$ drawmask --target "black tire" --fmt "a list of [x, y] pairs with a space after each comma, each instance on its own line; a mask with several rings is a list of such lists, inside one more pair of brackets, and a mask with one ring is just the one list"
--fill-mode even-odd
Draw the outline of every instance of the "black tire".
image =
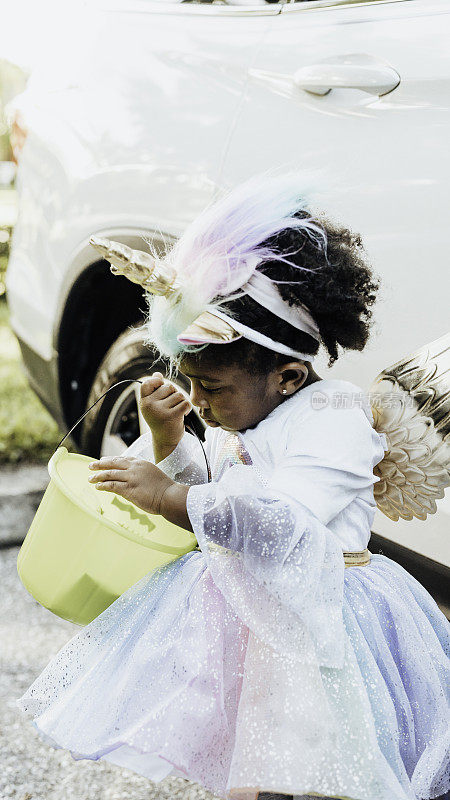
[[[108, 350], [98, 368], [86, 405], [86, 410], [111, 387], [119, 381], [127, 379], [135, 380], [147, 376], [156, 371], [166, 372], [166, 365], [156, 357], [154, 352], [143, 343], [144, 336], [142, 326], [124, 331]], [[132, 398], [131, 384], [124, 383], [109, 391], [91, 410], [84, 419], [81, 440], [81, 452], [95, 458], [100, 458], [106, 430], [117, 428], [117, 434], [122, 440], [125, 448], [131, 445], [140, 434], [136, 402]], [[204, 427], [194, 410], [186, 418], [186, 422], [193, 426], [204, 440]], [[179, 374], [172, 382], [181, 387], [185, 392], [189, 392], [189, 381]], [[125, 399], [118, 409], [114, 409], [120, 397], [129, 386], [130, 400]], [[110, 420], [113, 410], [115, 419]]]

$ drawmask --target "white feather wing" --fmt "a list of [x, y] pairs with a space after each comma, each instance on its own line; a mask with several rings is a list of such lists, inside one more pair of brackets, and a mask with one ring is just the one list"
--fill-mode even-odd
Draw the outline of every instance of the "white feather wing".
[[436, 500], [443, 498], [445, 490], [450, 484], [450, 333], [421, 348], [387, 369], [383, 370], [370, 387], [369, 397], [374, 419], [374, 428], [380, 433], [385, 435], [388, 448], [382, 461], [375, 467], [374, 472], [380, 479], [374, 486], [374, 495], [378, 508], [392, 520], [417, 518], [423, 520], [436, 511]]

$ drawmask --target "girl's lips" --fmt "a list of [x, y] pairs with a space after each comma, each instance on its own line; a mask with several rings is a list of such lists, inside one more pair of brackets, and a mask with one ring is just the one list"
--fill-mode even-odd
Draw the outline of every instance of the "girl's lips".
[[233, 427], [226, 426], [214, 420], [210, 420], [203, 418], [205, 422], [209, 425], [213, 427], [221, 427], [224, 431], [231, 432], [236, 432], [237, 428]]
[[203, 415], [200, 413], [199, 415], [202, 420], [206, 422], [213, 422], [216, 421], [211, 418], [209, 418], [204, 415]]
[[225, 426], [217, 421], [203, 416], [201, 416], [202, 421], [203, 421], [209, 425], [215, 427], [221, 427], [225, 430], [229, 432], [237, 430], [233, 427]]

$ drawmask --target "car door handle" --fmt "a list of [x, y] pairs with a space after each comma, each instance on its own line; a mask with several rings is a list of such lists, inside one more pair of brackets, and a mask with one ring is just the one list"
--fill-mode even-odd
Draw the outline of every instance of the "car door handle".
[[293, 77], [294, 84], [299, 88], [316, 95], [327, 95], [333, 88], [350, 89], [357, 89], [375, 95], [382, 96], [394, 90], [400, 83], [400, 75], [388, 64], [365, 54], [349, 54], [341, 56], [336, 56], [311, 65], [305, 66], [296, 71]]

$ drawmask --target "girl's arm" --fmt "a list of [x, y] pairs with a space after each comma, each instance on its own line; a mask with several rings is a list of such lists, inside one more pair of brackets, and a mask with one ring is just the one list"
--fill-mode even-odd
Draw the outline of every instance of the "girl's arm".
[[184, 426], [185, 416], [193, 406], [173, 384], [166, 381], [161, 373], [155, 372], [152, 376], [144, 381], [141, 386], [140, 410], [150, 430], [138, 438], [123, 454], [124, 458], [131, 457], [143, 459], [157, 465], [167, 475], [176, 481], [190, 485], [206, 481], [208, 476], [202, 447], [196, 437], [186, 432]]
[[162, 515], [171, 522], [192, 531], [192, 525], [186, 510], [186, 499], [190, 486], [176, 483], [156, 465], [146, 460], [122, 457], [105, 457], [96, 462], [90, 462], [89, 467], [93, 471], [88, 480], [94, 484], [97, 489], [111, 491], [129, 500], [148, 513], [156, 515]]
[[[149, 431], [138, 438], [123, 454], [123, 458], [131, 457], [145, 460], [155, 465], [170, 478], [180, 484], [193, 485], [207, 482], [208, 478], [205, 457], [200, 443], [196, 437], [186, 431], [176, 446], [164, 459], [157, 462], [154, 449], [152, 433]], [[208, 435], [203, 445], [208, 456], [209, 444]]]
[[159, 513], [171, 522], [193, 532], [193, 528], [187, 510], [187, 497], [190, 486], [173, 482], [164, 492], [161, 499]]

